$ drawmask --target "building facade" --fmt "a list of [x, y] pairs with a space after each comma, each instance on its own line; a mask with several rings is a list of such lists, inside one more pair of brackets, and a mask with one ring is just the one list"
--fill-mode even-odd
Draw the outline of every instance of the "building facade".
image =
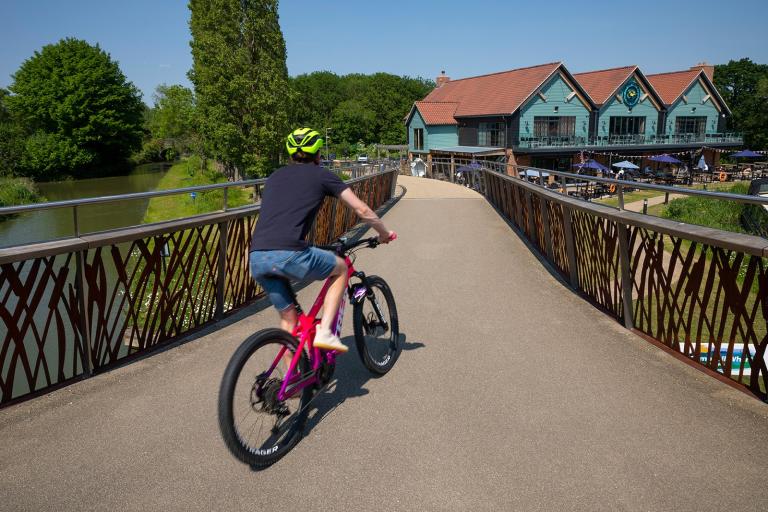
[[504, 155], [514, 163], [552, 169], [566, 170], [585, 153], [607, 163], [615, 156], [642, 158], [646, 156], [663, 153], [683, 154], [704, 151], [707, 162], [716, 165], [719, 151], [742, 145], [741, 136], [726, 132], [730, 111], [712, 82], [713, 66], [701, 64], [687, 70], [646, 76], [637, 66], [631, 66], [573, 74], [559, 61], [541, 65], [451, 81], [445, 74], [437, 79], [438, 86], [423, 100], [416, 102], [405, 120], [411, 157], [486, 155]]

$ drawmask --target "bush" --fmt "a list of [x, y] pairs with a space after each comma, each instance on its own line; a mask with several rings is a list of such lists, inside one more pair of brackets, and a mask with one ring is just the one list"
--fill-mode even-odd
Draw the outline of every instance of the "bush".
[[[13, 206], [41, 202], [45, 200], [38, 192], [34, 184], [31, 180], [23, 178], [0, 178], [0, 207]], [[15, 215], [0, 215], [0, 220], [4, 220]]]

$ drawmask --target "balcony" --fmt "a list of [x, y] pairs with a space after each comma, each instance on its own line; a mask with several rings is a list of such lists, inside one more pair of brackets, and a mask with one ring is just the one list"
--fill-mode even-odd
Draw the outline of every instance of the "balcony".
[[642, 135], [603, 136], [590, 138], [574, 136], [560, 137], [521, 137], [517, 147], [524, 149], [578, 148], [637, 146], [649, 146], [664, 145], [673, 146], [707, 144], [717, 145], [722, 144], [736, 145], [743, 144], [743, 135], [736, 133], [710, 133], [704, 134], [654, 135], [650, 136]]

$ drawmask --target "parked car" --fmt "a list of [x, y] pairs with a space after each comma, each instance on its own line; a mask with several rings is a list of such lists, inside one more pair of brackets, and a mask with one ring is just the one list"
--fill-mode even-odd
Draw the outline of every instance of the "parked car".
[[358, 155], [357, 160], [358, 162], [362, 162], [367, 163], [368, 161], [368, 156], [365, 154], [360, 154], [362, 155]]

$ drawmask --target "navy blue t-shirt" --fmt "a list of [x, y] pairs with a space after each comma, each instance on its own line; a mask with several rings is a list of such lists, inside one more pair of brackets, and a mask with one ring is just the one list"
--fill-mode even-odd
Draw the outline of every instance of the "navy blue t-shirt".
[[250, 250], [304, 250], [309, 245], [305, 238], [326, 196], [338, 197], [348, 186], [335, 174], [312, 163], [307, 164], [294, 164], [278, 169], [266, 181], [258, 220], [253, 235]]

